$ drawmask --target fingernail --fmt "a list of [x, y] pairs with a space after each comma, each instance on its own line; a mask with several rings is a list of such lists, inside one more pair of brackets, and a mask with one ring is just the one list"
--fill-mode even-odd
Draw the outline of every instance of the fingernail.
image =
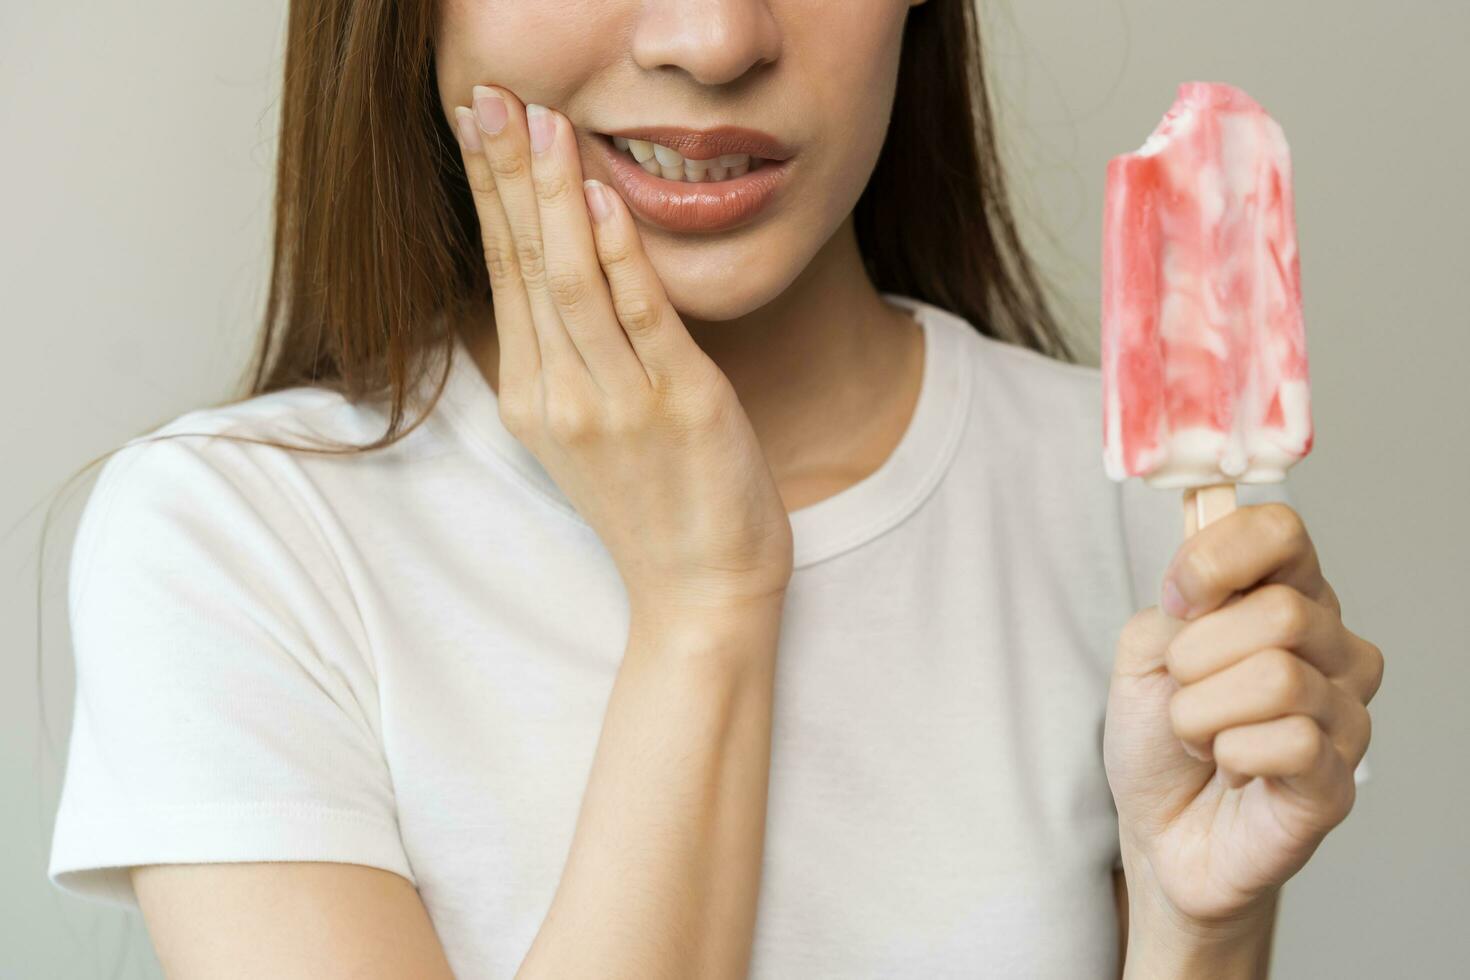
[[1178, 588], [1172, 579], [1166, 578], [1163, 583], [1161, 593], [1161, 605], [1166, 613], [1176, 619], [1185, 619], [1189, 612], [1189, 607]]
[[476, 85], [473, 89], [473, 99], [480, 128], [487, 134], [494, 135], [502, 130], [508, 118], [506, 105], [503, 99], [490, 88]]
[[530, 143], [533, 153], [539, 153], [543, 151], [551, 144], [554, 131], [554, 122], [545, 106], [537, 104], [527, 104], [526, 109], [530, 134]]
[[464, 148], [471, 151], [479, 151], [482, 147], [479, 132], [472, 110], [464, 106], [455, 106], [456, 126], [459, 139]]
[[584, 191], [589, 209], [595, 222], [603, 222], [611, 213], [611, 208], [606, 196], [606, 191], [599, 181], [592, 179], [583, 181]]

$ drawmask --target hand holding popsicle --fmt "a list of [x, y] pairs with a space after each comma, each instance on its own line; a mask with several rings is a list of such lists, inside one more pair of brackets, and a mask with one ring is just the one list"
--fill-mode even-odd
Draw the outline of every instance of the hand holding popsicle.
[[[1312, 541], [1297, 512], [1282, 503], [1240, 507], [1185, 540], [1164, 578], [1164, 608], [1150, 606], [1129, 620], [1119, 639], [1104, 729], [1104, 759], [1116, 806], [1133, 923], [1152, 915], [1195, 936], [1226, 937], [1268, 927], [1277, 890], [1309, 860], [1326, 834], [1346, 817], [1356, 798], [1354, 770], [1364, 756], [1372, 729], [1367, 705], [1381, 685], [1384, 658], [1377, 646], [1350, 631], [1341, 621], [1339, 600], [1322, 573]], [[1130, 966], [1137, 927], [1130, 924]]]
[[[1312, 437], [1289, 158], [1281, 129], [1248, 95], [1225, 84], [1185, 83], [1176, 102], [1140, 150], [1114, 159], [1109, 167], [1104, 223], [1103, 320], [1104, 457], [1108, 476], [1185, 490], [1185, 538], [1163, 579], [1161, 604], [1134, 615], [1119, 638], [1104, 735], [1105, 763], [1117, 807], [1130, 906], [1151, 922], [1213, 938], [1268, 928], [1277, 889], [1300, 868], [1354, 804], [1354, 773], [1371, 737], [1367, 704], [1380, 686], [1384, 660], [1379, 648], [1348, 630], [1300, 515], [1283, 503], [1236, 509], [1235, 483], [1276, 482], [1311, 449]], [[1130, 927], [1129, 972], [1149, 955], [1134, 955], [1134, 930]]]

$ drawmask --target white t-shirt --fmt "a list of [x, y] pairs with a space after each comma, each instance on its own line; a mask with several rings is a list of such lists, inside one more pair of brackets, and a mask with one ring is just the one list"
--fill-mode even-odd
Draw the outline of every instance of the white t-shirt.
[[[130, 446], [108, 459], [84, 510], [72, 553], [69, 601], [77, 679], [76, 708], [49, 869], [54, 884], [81, 896], [134, 906], [126, 866], [145, 863], [298, 860], [350, 862], [392, 870], [415, 883], [459, 978], [510, 978], [526, 953], [559, 881], [628, 627], [627, 597], [608, 553], [534, 458], [499, 422], [495, 393], [456, 341], [452, 378], [430, 421], [388, 450], [338, 459], [225, 440], [175, 439]], [[1182, 535], [1179, 494], [1109, 481], [1102, 472], [1099, 372], [985, 338], [963, 319], [928, 303], [884, 293], [919, 316], [927, 345], [921, 393], [911, 423], [885, 465], [853, 486], [792, 514], [796, 556], [780, 636], [763, 881], [750, 976], [756, 979], [975, 976], [1110, 977], [1118, 956], [1110, 870], [1117, 858], [1117, 822], [1099, 750], [1114, 641], [1133, 609], [1154, 603], [1159, 576]], [[185, 414], [154, 432], [227, 432], [298, 442], [303, 431], [362, 444], [382, 434], [384, 409], [304, 386]], [[1245, 487], [1245, 503], [1280, 495], [1280, 488]]]

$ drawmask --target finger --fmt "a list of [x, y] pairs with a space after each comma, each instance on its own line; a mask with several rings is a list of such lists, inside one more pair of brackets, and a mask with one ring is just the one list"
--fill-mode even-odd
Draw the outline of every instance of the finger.
[[1221, 762], [1217, 756], [1216, 761], [1217, 773], [1228, 788], [1237, 789], [1249, 783], [1253, 776], [1236, 772]]
[[1285, 584], [1271, 583], [1251, 590], [1238, 599], [1188, 622], [1169, 644], [1166, 657], [1170, 673], [1182, 685], [1193, 683], [1246, 658], [1255, 652], [1270, 647], [1284, 648], [1302, 657], [1328, 677], [1338, 677], [1348, 671], [1347, 634], [1339, 621], [1328, 609]]
[[1328, 733], [1349, 769], [1355, 769], [1366, 753], [1371, 737], [1372, 724], [1371, 715], [1364, 704], [1345, 694], [1336, 723]]
[[669, 301], [663, 285], [645, 251], [632, 214], [619, 194], [608, 185], [597, 182], [597, 193], [609, 203], [607, 216], [594, 222], [594, 234], [598, 256], [608, 282], [616, 315], [640, 361], [651, 384], [661, 388], [685, 370], [691, 358], [702, 353]]
[[1306, 714], [1330, 731], [1338, 721], [1340, 703], [1347, 696], [1328, 681], [1315, 667], [1285, 649], [1268, 648], [1197, 682], [1182, 686], [1170, 698], [1171, 721], [1174, 732], [1185, 744], [1203, 752], [1210, 752], [1213, 738], [1225, 729], [1293, 714]]
[[[1323, 730], [1349, 769], [1354, 769], [1364, 756], [1371, 738], [1371, 718], [1365, 706], [1345, 693], [1339, 691], [1331, 694], [1335, 703], [1332, 725], [1323, 726], [1313, 717], [1312, 722]], [[1227, 776], [1227, 783], [1235, 787], [1240, 782], [1233, 778], [1241, 773], [1231, 768], [1231, 759], [1221, 760], [1221, 746], [1241, 737], [1235, 733], [1259, 730], [1273, 731], [1275, 728], [1262, 728], [1280, 719], [1269, 720], [1226, 728], [1216, 734], [1212, 744], [1213, 755], [1217, 765], [1232, 770]]]
[[482, 129], [482, 138], [499, 199], [505, 213], [520, 276], [527, 294], [530, 313], [539, 346], [541, 362], [545, 371], [562, 375], [575, 368], [585, 373], [585, 366], [547, 292], [544, 248], [539, 220], [539, 209], [532, 181], [529, 140], [524, 108], [517, 98], [505, 89], [476, 85], [473, 90], [477, 119], [497, 121], [504, 115], [503, 128], [492, 134]]
[[1355, 790], [1350, 767], [1338, 752], [1327, 734], [1310, 718], [1304, 715], [1291, 715], [1221, 733], [1216, 749], [1217, 762], [1237, 776], [1274, 778], [1303, 796], [1330, 804], [1327, 825], [1333, 825], [1351, 809]]
[[456, 131], [480, 229], [483, 253], [492, 293], [495, 324], [499, 340], [499, 396], [503, 401], [509, 394], [507, 389], [531, 379], [540, 368], [539, 346], [532, 326], [528, 298], [518, 270], [510, 231], [484, 149], [481, 127], [474, 111], [466, 106], [455, 106]]
[[1298, 513], [1285, 504], [1272, 503], [1242, 507], [1203, 528], [1182, 543], [1164, 577], [1162, 606], [1180, 619], [1193, 619], [1220, 606], [1234, 592], [1243, 591], [1263, 582], [1282, 582], [1314, 598], [1323, 594], [1323, 579], [1314, 546]]
[[1341, 620], [1341, 603], [1333, 587], [1324, 578], [1322, 582], [1320, 591], [1314, 598]]
[[1360, 637], [1353, 633], [1347, 632], [1352, 649], [1350, 656], [1355, 665], [1352, 671], [1354, 682], [1351, 689], [1365, 706], [1371, 701], [1381, 687], [1384, 670], [1384, 657], [1380, 648], [1375, 644]]
[[533, 103], [526, 107], [530, 137], [532, 175], [545, 254], [546, 291], [596, 384], [610, 392], [647, 379], [624, 331], [619, 328], [609, 289], [597, 256], [574, 130], [569, 120], [559, 112]]

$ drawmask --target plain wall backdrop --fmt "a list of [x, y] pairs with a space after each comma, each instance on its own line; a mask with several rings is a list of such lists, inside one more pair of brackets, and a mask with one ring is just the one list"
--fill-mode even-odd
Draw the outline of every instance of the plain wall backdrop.
[[[1287, 978], [1459, 977], [1470, 958], [1466, 691], [1470, 680], [1470, 404], [1464, 377], [1470, 357], [1470, 192], [1467, 188], [1470, 5], [1458, 0], [1384, 2], [1152, 0], [979, 0], [1025, 230], [1075, 330], [1095, 351], [1102, 177], [1109, 156], [1136, 148], [1169, 105], [1180, 80], [1230, 81], [1253, 95], [1282, 123], [1292, 146], [1317, 445], [1289, 479], [1352, 629], [1380, 644], [1388, 658], [1384, 686], [1373, 703], [1372, 775], [1353, 812], [1284, 891], [1274, 975]], [[0, 978], [160, 977], [140, 919], [76, 901], [52, 889], [44, 874], [72, 701], [64, 580], [74, 520], [97, 469], [59, 495], [64, 479], [93, 457], [196, 406], [232, 394], [242, 378], [264, 296], [285, 2], [109, 4], [0, 0], [0, 412], [0, 640]], [[42, 516], [55, 499], [38, 623], [36, 582]], [[47, 748], [37, 711], [37, 626], [42, 632]]]

